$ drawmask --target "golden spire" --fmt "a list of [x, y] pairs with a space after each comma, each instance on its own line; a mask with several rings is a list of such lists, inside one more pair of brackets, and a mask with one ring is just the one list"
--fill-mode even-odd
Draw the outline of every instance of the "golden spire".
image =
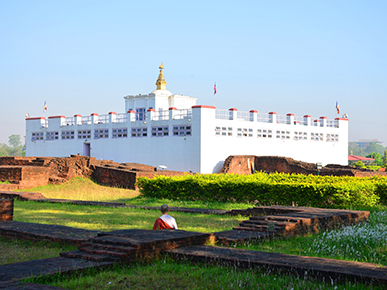
[[166, 82], [164, 77], [163, 72], [164, 67], [162, 61], [160, 67], [159, 65], [160, 73], [156, 82], [156, 89], [159, 90], [166, 90]]

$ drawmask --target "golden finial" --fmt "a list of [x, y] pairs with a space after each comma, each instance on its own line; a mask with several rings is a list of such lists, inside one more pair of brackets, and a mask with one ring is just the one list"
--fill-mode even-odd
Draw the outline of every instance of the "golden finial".
[[156, 89], [159, 90], [166, 90], [166, 82], [164, 77], [163, 72], [164, 67], [162, 61], [159, 67], [160, 71], [159, 76], [156, 82]]

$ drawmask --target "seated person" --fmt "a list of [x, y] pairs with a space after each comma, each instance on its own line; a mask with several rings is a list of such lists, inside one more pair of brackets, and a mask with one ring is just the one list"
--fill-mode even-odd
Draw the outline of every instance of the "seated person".
[[175, 219], [168, 214], [169, 209], [167, 205], [163, 204], [161, 207], [162, 216], [155, 221], [153, 228], [153, 230], [173, 229], [178, 229]]

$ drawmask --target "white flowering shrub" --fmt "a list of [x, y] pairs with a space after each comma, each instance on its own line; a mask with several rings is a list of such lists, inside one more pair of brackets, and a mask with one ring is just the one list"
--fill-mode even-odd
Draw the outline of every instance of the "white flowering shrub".
[[304, 254], [310, 256], [328, 256], [333, 258], [375, 263], [387, 265], [387, 211], [373, 212], [370, 217], [370, 220], [365, 223], [344, 227], [345, 228], [325, 232], [322, 234], [316, 237], [308, 248], [304, 250]]

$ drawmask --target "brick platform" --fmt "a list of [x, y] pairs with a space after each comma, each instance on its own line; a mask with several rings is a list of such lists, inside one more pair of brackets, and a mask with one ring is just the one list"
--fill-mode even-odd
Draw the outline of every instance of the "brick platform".
[[[274, 206], [264, 206], [243, 210], [233, 210], [230, 214], [235, 215], [240, 214], [246, 216], [250, 216], [249, 220], [243, 221], [239, 227], [234, 227], [233, 230], [246, 231], [268, 232], [273, 235], [280, 236], [292, 236], [318, 232], [337, 228], [343, 225], [350, 225], [365, 221], [369, 218], [370, 212], [366, 211], [343, 210], [300, 207]], [[263, 213], [267, 215], [262, 216]]]
[[83, 242], [87, 242], [88, 241], [99, 233], [98, 231], [74, 228], [58, 225], [37, 224], [33, 223], [27, 223], [15, 221], [2, 221], [0, 224], [0, 235], [6, 237], [19, 239], [30, 240], [49, 241], [56, 242], [68, 245], [79, 245]]
[[74, 258], [82, 258], [87, 260], [100, 261], [111, 261], [128, 263], [136, 259], [150, 259], [159, 258], [160, 253], [165, 250], [196, 245], [202, 245], [215, 240], [213, 234], [189, 232], [180, 230], [166, 230], [158, 231], [133, 229], [131, 230], [121, 230], [104, 233], [99, 233], [97, 237], [90, 239], [89, 242], [82, 243], [78, 251], [61, 253], [61, 257]]
[[365, 283], [370, 282], [387, 286], [387, 267], [382, 266], [375, 264], [344, 261], [322, 258], [289, 255], [277, 253], [271, 253], [238, 249], [208, 246], [194, 246], [196, 247], [174, 249], [166, 251], [170, 256], [177, 260], [185, 260], [196, 263], [201, 262], [221, 265], [226, 266], [236, 266], [239, 268], [244, 268], [263, 267], [280, 270], [287, 272], [296, 273], [302, 277], [307, 276], [312, 276], [329, 282], [332, 280], [344, 282], [348, 280]]
[[[4, 288], [8, 290], [8, 287], [17, 287], [16, 283], [23, 279], [31, 277], [48, 276], [60, 273], [65, 273], [69, 274], [75, 272], [79, 272], [91, 267], [98, 268], [109, 267], [114, 264], [111, 262], [100, 262], [88, 261], [81, 259], [68, 259], [60, 257], [51, 258], [11, 264], [4, 265], [0, 265], [0, 289]], [[37, 289], [46, 289], [44, 288], [34, 288]], [[27, 290], [32, 288], [23, 288]], [[20, 289], [19, 287], [14, 289]]]

